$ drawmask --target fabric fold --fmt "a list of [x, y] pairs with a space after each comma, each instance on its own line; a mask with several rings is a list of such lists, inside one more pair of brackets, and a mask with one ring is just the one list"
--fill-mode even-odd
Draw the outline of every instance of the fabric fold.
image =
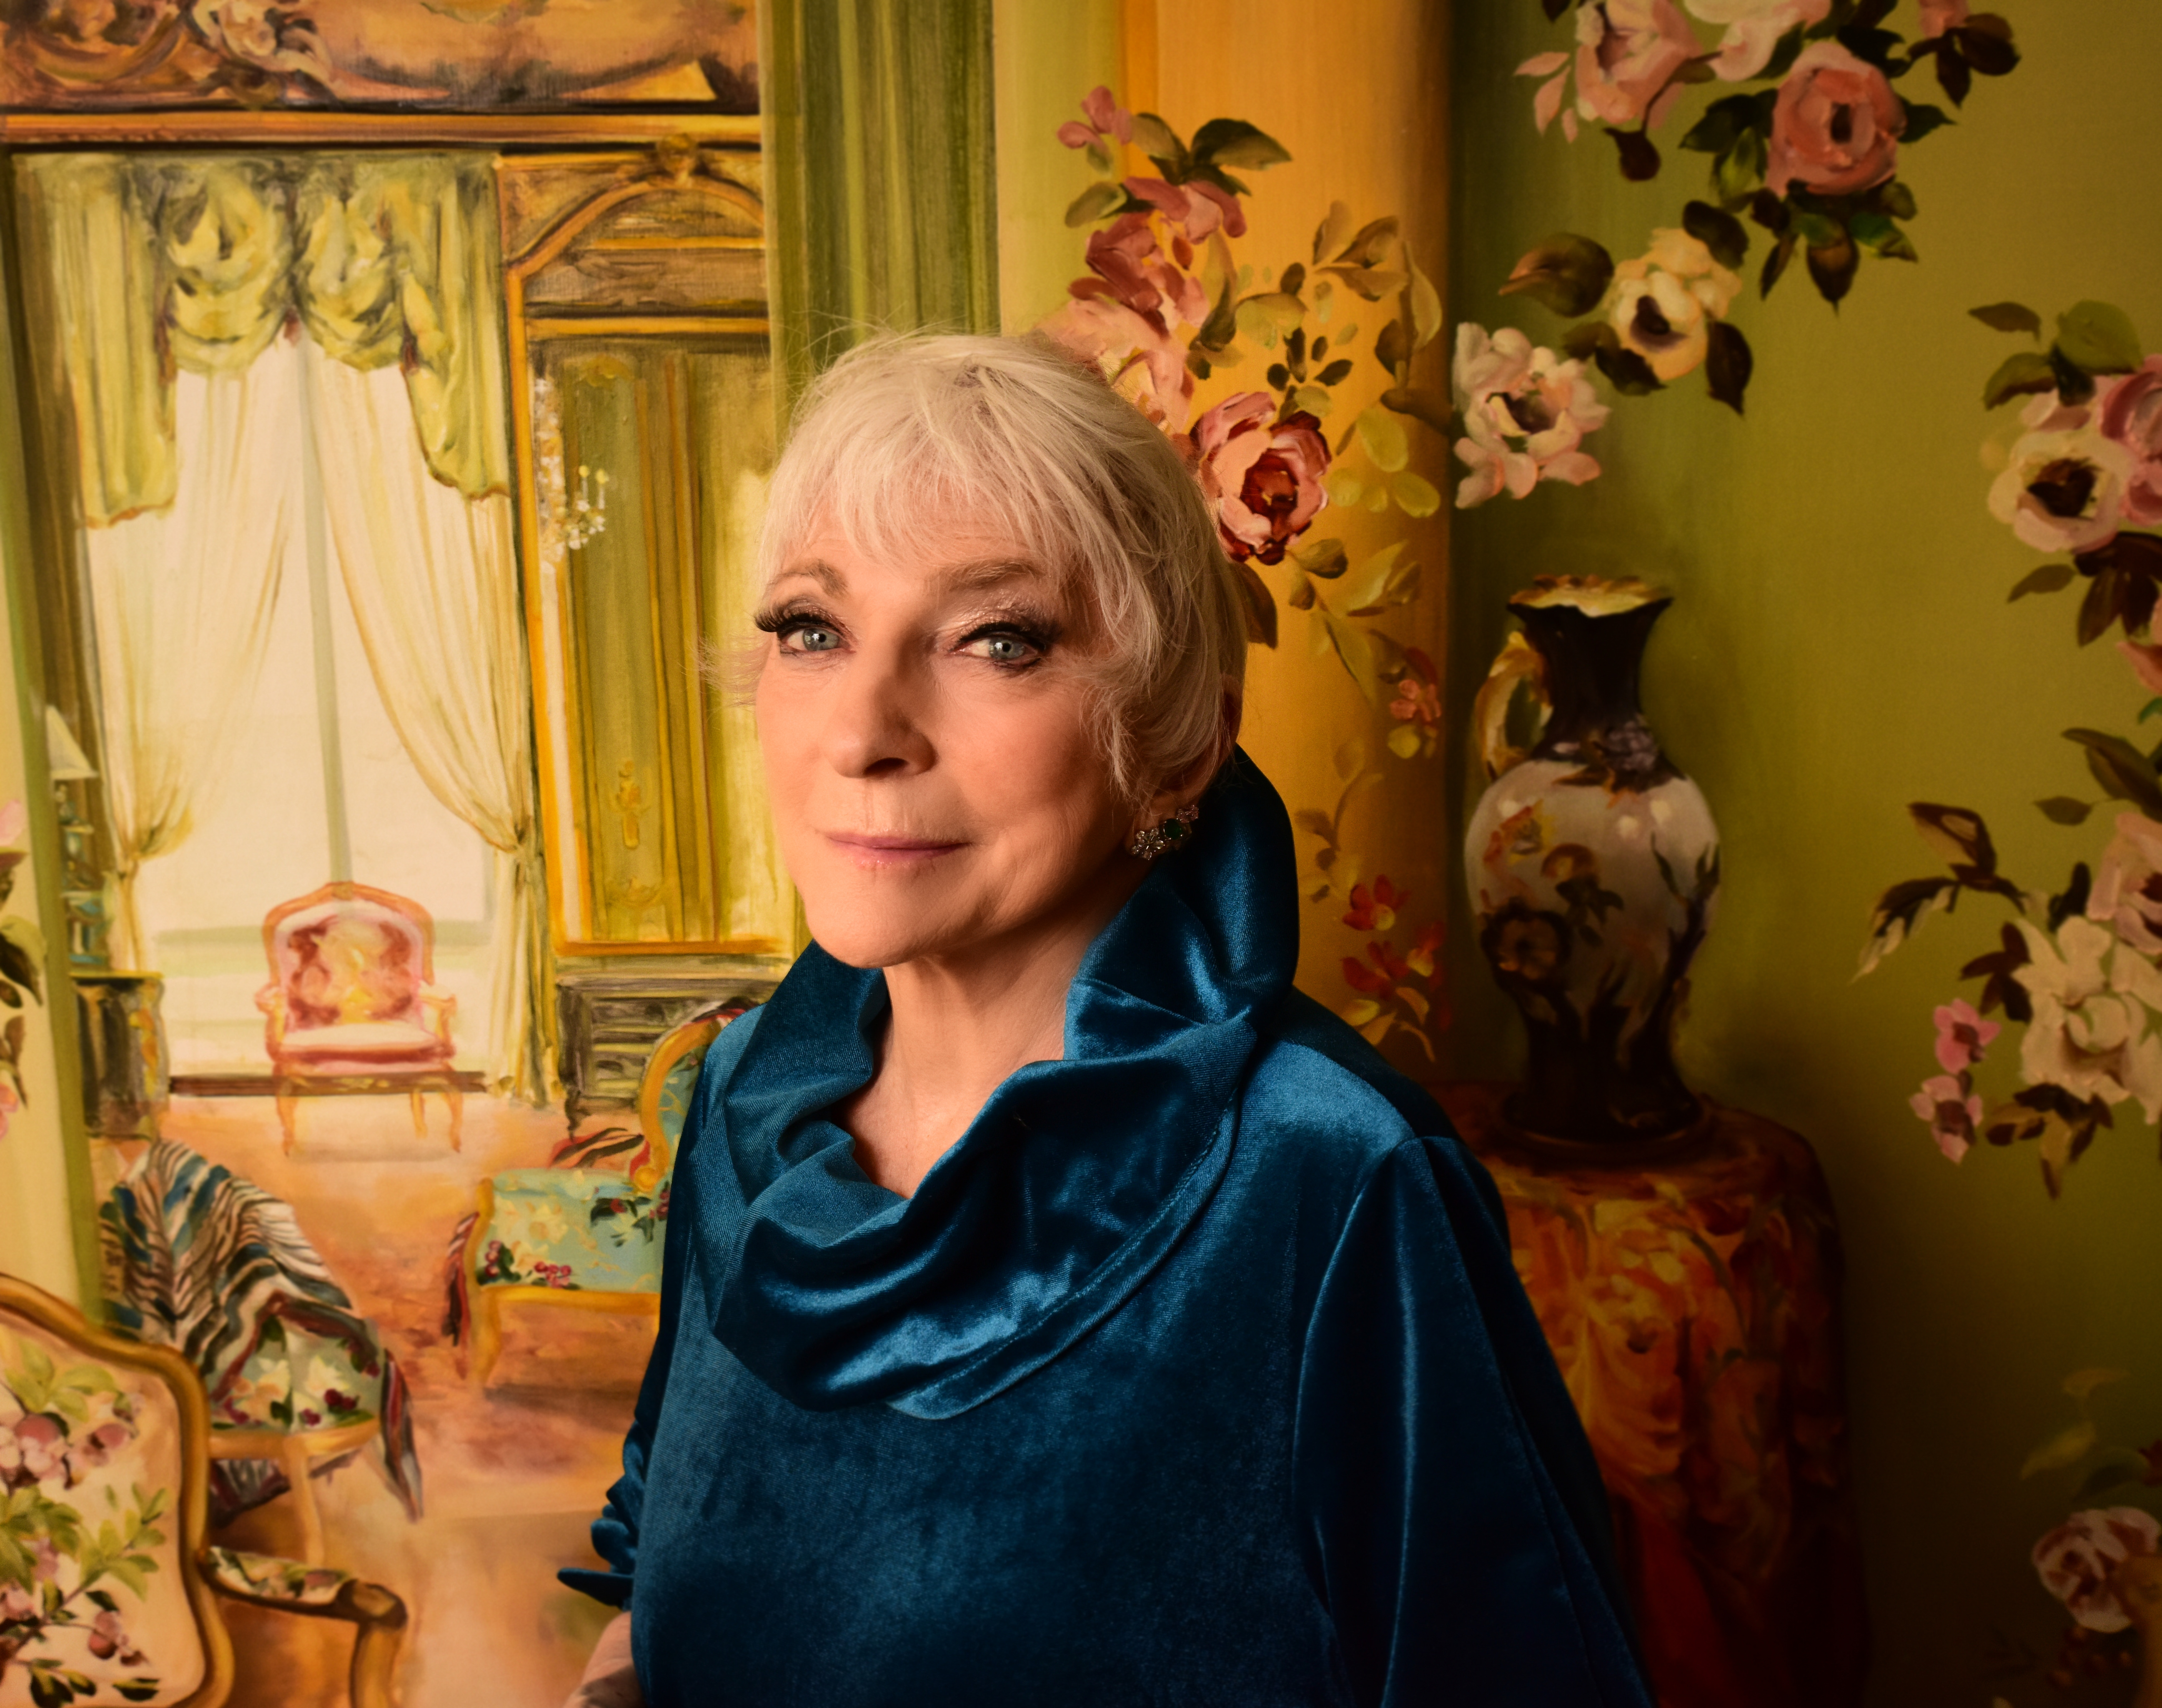
[[1273, 790], [1241, 754], [1209, 793], [1193, 844], [1159, 864], [1086, 955], [1068, 995], [1063, 1059], [1026, 1066], [1008, 1079], [908, 1199], [870, 1182], [828, 1110], [870, 1079], [886, 1001], [882, 974], [847, 968], [812, 946], [782, 984], [728, 1072], [706, 1075], [699, 1113], [726, 1141], [692, 1152], [702, 1196], [742, 1207], [725, 1248], [712, 1251], [713, 1334], [776, 1392], [811, 1410], [879, 1400], [917, 1417], [948, 1418], [983, 1402], [1060, 1355], [1139, 1288], [1209, 1202], [1237, 1142], [1231, 1105], [1267, 1016], [1288, 992], [1297, 957], [1295, 863], [1288, 820]]

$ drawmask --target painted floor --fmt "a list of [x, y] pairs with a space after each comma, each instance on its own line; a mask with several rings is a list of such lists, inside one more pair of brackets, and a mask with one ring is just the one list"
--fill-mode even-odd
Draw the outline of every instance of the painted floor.
[[[648, 1323], [596, 1313], [529, 1308], [506, 1312], [503, 1353], [484, 1396], [464, 1381], [462, 1353], [442, 1334], [444, 1251], [484, 1175], [542, 1163], [564, 1130], [561, 1114], [468, 1096], [462, 1153], [449, 1151], [442, 1099], [428, 1099], [428, 1136], [416, 1136], [405, 1098], [313, 1098], [300, 1104], [295, 1153], [283, 1156], [274, 1105], [268, 1098], [175, 1099], [163, 1130], [288, 1201], [333, 1273], [383, 1334], [410, 1384], [426, 1510], [410, 1523], [368, 1455], [315, 1480], [329, 1563], [384, 1585], [405, 1599], [412, 1617], [399, 1674], [404, 1708], [556, 1708], [569, 1692], [608, 1611], [555, 1583], [559, 1565], [593, 1564], [586, 1530], [611, 1480], [651, 1340]], [[232, 1708], [299, 1708], [343, 1704], [351, 1627], [226, 1605], [239, 1663]], [[263, 1553], [297, 1554], [298, 1528], [287, 1495], [243, 1516], [214, 1539]]]

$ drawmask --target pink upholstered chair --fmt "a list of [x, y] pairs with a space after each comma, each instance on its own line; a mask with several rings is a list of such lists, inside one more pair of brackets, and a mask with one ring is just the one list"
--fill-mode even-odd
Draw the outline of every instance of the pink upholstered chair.
[[266, 1044], [275, 1074], [277, 1105], [287, 1152], [295, 1145], [295, 1099], [304, 1090], [363, 1093], [408, 1090], [416, 1131], [426, 1135], [424, 1091], [440, 1090], [449, 1104], [451, 1148], [461, 1147], [462, 1094], [452, 1068], [454, 998], [432, 984], [433, 919], [418, 903], [369, 886], [341, 880], [270, 910], [262, 927], [272, 981], [258, 992], [257, 1005], [267, 1016]]

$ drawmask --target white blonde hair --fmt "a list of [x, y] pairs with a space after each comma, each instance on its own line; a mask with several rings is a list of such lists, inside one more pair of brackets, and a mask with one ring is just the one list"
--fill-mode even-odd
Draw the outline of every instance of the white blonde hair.
[[1009, 540], [1067, 596], [1084, 601], [1106, 644], [1092, 671], [1105, 752], [1115, 788], [1135, 801], [1208, 760], [1226, 757], [1225, 703], [1242, 691], [1247, 640], [1244, 596], [1221, 547], [1209, 504], [1177, 447], [1097, 373], [1039, 336], [887, 335], [864, 342], [838, 358], [807, 391], [772, 479], [759, 559], [760, 585], [770, 585], [815, 530], [828, 525], [871, 556], [898, 557], [922, 549], [926, 521], [964, 515]]

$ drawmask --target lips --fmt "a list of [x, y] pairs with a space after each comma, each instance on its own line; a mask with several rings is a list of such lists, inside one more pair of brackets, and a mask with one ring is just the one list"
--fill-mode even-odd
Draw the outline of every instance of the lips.
[[926, 864], [966, 847], [966, 843], [915, 837], [850, 833], [826, 833], [827, 840], [859, 864], [870, 867], [909, 866]]

